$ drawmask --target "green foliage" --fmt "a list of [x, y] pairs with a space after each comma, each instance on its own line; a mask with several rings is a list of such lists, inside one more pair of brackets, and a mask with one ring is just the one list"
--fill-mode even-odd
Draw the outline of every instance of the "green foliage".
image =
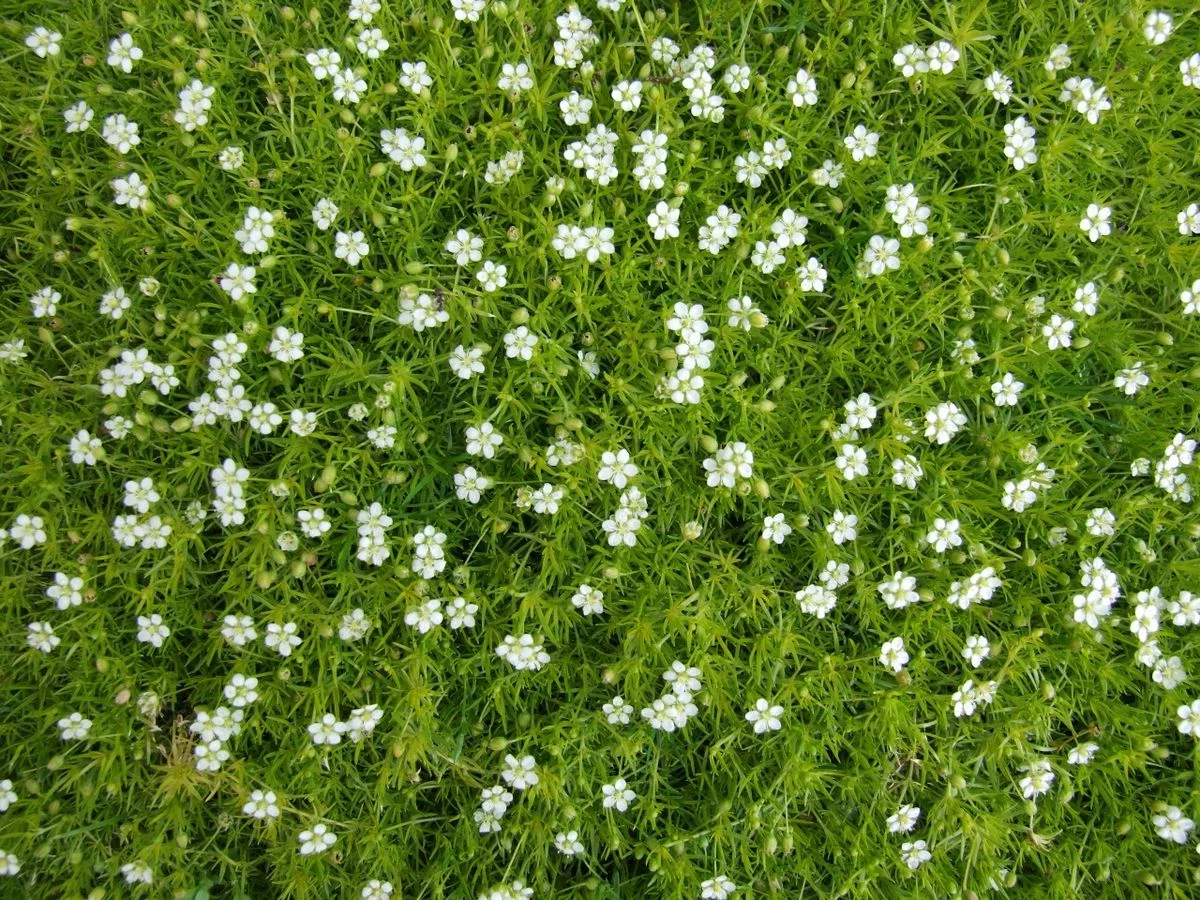
[[[1179, 298], [1200, 274], [1200, 243], [1176, 219], [1199, 195], [1200, 92], [1180, 85], [1180, 60], [1200, 49], [1200, 20], [1187, 4], [1166, 3], [1175, 31], [1161, 47], [1145, 40], [1143, 2], [713, 2], [583, 8], [598, 36], [589, 71], [554, 64], [555, 19], [570, 4], [508, 0], [469, 24], [436, 0], [389, 3], [373, 19], [392, 47], [369, 61], [342, 5], [16, 3], [0, 29], [0, 236], [6, 273], [0, 342], [23, 340], [25, 357], [0, 360], [0, 526], [41, 515], [47, 539], [27, 550], [13, 534], [1, 548], [0, 750], [17, 799], [0, 817], [0, 848], [21, 860], [6, 897], [129, 896], [121, 866], [140, 860], [154, 872], [148, 897], [354, 897], [374, 877], [406, 897], [471, 897], [519, 879], [540, 897], [697, 897], [703, 881], [725, 874], [744, 896], [1191, 896], [1198, 882], [1197, 848], [1156, 834], [1157, 803], [1197, 815], [1196, 739], [1180, 731], [1177, 708], [1192, 701], [1200, 648], [1164, 605], [1157, 645], [1191, 676], [1170, 689], [1154, 681], [1130, 626], [1140, 590], [1200, 593], [1196, 507], [1130, 469], [1196, 429], [1199, 329]], [[242, 421], [193, 424], [215, 340], [230, 332], [249, 345], [238, 371], [248, 399], [276, 404], [285, 422], [264, 436]], [[668, 321], [677, 302], [704, 305], [715, 347], [698, 404], [677, 404], [657, 388], [678, 362]], [[189, 725], [218, 706], [234, 673], [257, 676], [259, 692], [218, 771], [197, 771]], [[714, 49], [723, 120], [693, 117], [687, 91], [649, 51], [662, 36]], [[864, 278], [859, 264], [871, 236], [896, 237], [885, 192], [909, 182], [929, 209], [928, 236], [901, 239], [899, 269]], [[627, 448], [649, 508], [634, 546], [610, 546], [603, 527], [622, 491], [597, 479], [603, 452]], [[152, 508], [172, 530], [163, 549], [123, 548], [113, 534], [129, 481], [148, 477], [162, 497]], [[702, 672], [696, 716], [673, 733], [654, 729], [640, 713], [668, 688], [661, 675], [677, 660]], [[473, 815], [512, 754], [537, 758], [539, 783], [515, 794], [496, 834], [481, 834]], [[104, 395], [102, 372], [139, 347], [176, 372], [179, 387]], [[564, 160], [564, 149], [601, 121], [620, 136], [615, 180], [601, 186]], [[1095, 629], [1073, 618], [1082, 562], [1100, 557], [1119, 579], [1122, 595]], [[369, 85], [358, 104], [338, 103], [304, 58], [315, 47], [335, 48]], [[784, 208], [808, 217], [807, 242], [770, 274], [751, 260]], [[507, 286], [490, 293], [443, 248], [459, 227], [484, 239], [483, 258], [507, 266]], [[314, 746], [306, 726], [374, 703], [384, 718], [362, 741]], [[905, 78], [891, 62], [899, 47], [942, 39], [962, 53], [952, 72]], [[559, 223], [614, 228], [615, 252], [589, 264], [551, 247]], [[422, 602], [460, 596], [479, 607], [474, 628], [418, 630], [404, 620]], [[219, 524], [210, 472], [228, 458], [246, 469], [244, 523]], [[734, 489], [706, 486], [704, 460], [734, 441], [753, 450], [753, 476]], [[632, 146], [646, 128], [669, 135], [666, 186], [639, 189]], [[821, 619], [802, 611], [795, 596], [833, 561], [850, 567], [835, 608]], [[793, 157], [754, 188], [735, 180], [735, 158], [783, 137]], [[1067, 76], [1092, 77], [1114, 104], [1094, 125], [1059, 98]], [[358, 559], [357, 516], [376, 502], [391, 519], [382, 566]], [[426, 581], [413, 571], [411, 538], [429, 524], [446, 535], [446, 571]], [[716, 255], [697, 248], [697, 232], [722, 203], [742, 215], [738, 237]], [[193, 77], [215, 88], [207, 125], [187, 133], [172, 116]], [[268, 253], [244, 254], [234, 237], [249, 206], [277, 212]], [[382, 128], [423, 136], [427, 161], [408, 172], [379, 150]], [[1037, 162], [1017, 171], [1005, 156], [1004, 126], [1021, 115], [1036, 130]], [[449, 322], [419, 331], [398, 323], [401, 302], [420, 293], [444, 303]], [[550, 664], [520, 672], [495, 653], [507, 635], [542, 641]], [[990, 566], [1003, 584], [990, 601], [955, 607], [951, 587]], [[954, 402], [968, 423], [944, 445], [923, 437], [926, 411]], [[122, 156], [100, 138], [102, 120], [117, 112], [139, 123], [141, 143]], [[1055, 474], [1021, 513], [1001, 497], [1037, 461]], [[846, 403], [866, 391], [879, 413], [859, 436], [837, 435]], [[465, 430], [487, 420], [505, 437], [493, 460], [467, 455]], [[920, 602], [888, 609], [876, 587], [900, 571], [915, 577]], [[235, 303], [217, 283], [231, 262], [256, 267], [256, 292]], [[128, 75], [106, 64], [108, 41], [127, 30], [145, 53]], [[149, 186], [145, 209], [114, 206], [112, 181], [136, 171]], [[679, 238], [656, 241], [646, 221], [661, 200], [679, 200]], [[83, 603], [59, 610], [45, 593], [57, 572], [85, 579]], [[952, 697], [968, 679], [996, 684], [993, 702], [956, 716]], [[303, 359], [281, 363], [266, 350], [277, 325], [304, 334]], [[454, 348], [484, 344], [485, 373], [463, 380], [447, 364]], [[263, 643], [268, 623], [296, 622], [302, 642], [286, 659]], [[356, 267], [333, 254], [335, 231], [363, 231], [371, 250]], [[783, 707], [780, 730], [757, 735], [745, 717], [760, 696]], [[458, 498], [453, 476], [468, 464], [493, 481], [476, 505]], [[869, 474], [847, 481], [833, 463], [846, 440], [868, 451]], [[878, 156], [854, 162], [842, 140], [860, 123], [880, 135]], [[1089, 203], [1113, 208], [1113, 232], [1093, 243], [1079, 227]], [[541, 516], [515, 501], [546, 483], [563, 488], [559, 511]], [[530, 62], [534, 88], [514, 96], [498, 88], [503, 63]], [[964, 543], [939, 554], [925, 538], [937, 518], [959, 520]], [[801, 65], [818, 80], [819, 103], [798, 108], [785, 86]], [[1018, 783], [1033, 760], [1048, 759], [1056, 780], [1030, 801]], [[595, 100], [588, 125], [564, 125], [558, 103], [573, 90]], [[763, 327], [729, 327], [727, 300], [747, 295], [766, 319]], [[38, 24], [63, 33], [60, 55], [40, 59], [23, 42]], [[241, 812], [253, 790], [274, 790], [283, 815], [263, 822]], [[504, 335], [522, 324], [540, 338], [530, 361], [506, 357]], [[322, 822], [338, 837], [330, 852], [301, 856], [298, 834]], [[602, 786], [621, 776], [638, 795], [625, 813], [601, 807]], [[221, 635], [225, 616], [250, 615], [259, 637], [240, 649]], [[1049, 350], [1043, 328], [1053, 313], [1074, 319], [1073, 347]], [[82, 428], [104, 441], [95, 466], [73, 462], [70, 440]], [[425, 60], [433, 85], [423, 96], [402, 88], [402, 62]], [[1016, 406], [997, 406], [990, 385], [1008, 371], [1027, 386]], [[812, 254], [829, 272], [824, 291], [803, 292], [796, 270]], [[837, 509], [858, 516], [858, 538], [838, 545], [825, 527]], [[643, 80], [641, 107], [621, 111], [608, 91], [623, 79]], [[925, 473], [913, 490], [893, 483], [892, 462], [912, 453]], [[66, 134], [62, 111], [82, 99], [96, 114], [86, 133]], [[508, 183], [488, 183], [487, 164], [519, 149], [524, 161]], [[95, 312], [101, 295], [122, 285], [133, 303], [118, 320]], [[138, 639], [138, 617], [158, 614], [171, 631], [160, 648]], [[302, 535], [298, 512], [321, 506], [333, 527], [320, 539]], [[603, 614], [583, 616], [570, 599], [582, 583], [603, 591]], [[911, 659], [897, 673], [880, 664], [880, 645], [901, 636]], [[85, 740], [61, 740], [57, 722], [78, 711], [94, 723]], [[583, 447], [579, 463], [552, 466], [546, 448], [563, 437]], [[46, 621], [62, 643], [47, 653], [27, 643], [27, 624]], [[912, 834], [890, 834], [887, 819], [906, 803], [922, 809]], [[731, 62], [750, 65], [751, 87], [735, 95], [718, 79]], [[361, 641], [341, 639], [342, 618], [359, 608], [374, 626]], [[29, 297], [47, 284], [62, 294], [53, 315], [32, 316]], [[995, 69], [1014, 79], [1012, 103], [999, 104], [983, 81]], [[1071, 312], [1076, 289], [1091, 281], [1100, 293], [1095, 316]], [[969, 635], [987, 637], [991, 654], [974, 671], [961, 652]], [[1128, 395], [1113, 376], [1140, 361], [1150, 385]], [[782, 513], [794, 530], [779, 545], [762, 538], [764, 518]], [[319, 231], [309, 212], [325, 196], [340, 208], [332, 230]], [[618, 694], [635, 707], [629, 724], [610, 724], [601, 708]], [[1055, 75], [1042, 65], [1056, 43], [1070, 46], [1072, 67]], [[910, 870], [899, 847], [924, 839], [933, 859]], [[846, 167], [837, 188], [809, 177], [828, 158]], [[287, 430], [291, 409], [317, 413], [311, 436]], [[555, 836], [575, 829], [585, 852], [560, 855]], [[1115, 534], [1084, 525], [1097, 507], [1113, 512]], [[373, 447], [367, 429], [394, 425], [394, 447]], [[1067, 762], [1085, 740], [1099, 746], [1090, 764]], [[227, 146], [245, 152], [236, 172], [217, 164]], [[104, 423], [119, 415], [132, 424], [119, 440]]]

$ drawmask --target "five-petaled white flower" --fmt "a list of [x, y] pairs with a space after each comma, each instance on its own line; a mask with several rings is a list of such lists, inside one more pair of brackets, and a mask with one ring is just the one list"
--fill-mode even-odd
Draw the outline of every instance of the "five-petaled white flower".
[[752, 723], [755, 734], [763, 734], [769, 731], [777, 731], [782, 728], [781, 717], [785, 711], [781, 705], [773, 705], [765, 698], [760, 697], [755, 702], [754, 707], [745, 714], [746, 721]]

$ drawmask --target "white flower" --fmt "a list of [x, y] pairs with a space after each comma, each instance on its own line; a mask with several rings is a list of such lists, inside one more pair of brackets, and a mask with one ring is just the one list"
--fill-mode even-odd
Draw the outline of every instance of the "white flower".
[[297, 837], [300, 844], [299, 853], [306, 856], [325, 852], [337, 842], [337, 836], [328, 830], [327, 826], [322, 823], [317, 823], [312, 828], [301, 831]]
[[36, 649], [44, 653], [51, 653], [61, 642], [61, 638], [54, 634], [52, 625], [47, 622], [32, 622], [27, 625], [26, 641], [29, 647]]
[[524, 790], [540, 782], [536, 770], [536, 762], [532, 754], [519, 757], [509, 754], [504, 759], [505, 766], [501, 772], [502, 779], [515, 790]]
[[352, 21], [358, 21], [365, 25], [371, 22], [375, 14], [378, 14], [382, 8], [380, 0], [350, 0], [348, 14], [348, 18]]
[[1137, 361], [1131, 366], [1118, 371], [1114, 378], [1114, 386], [1122, 391], [1128, 396], [1136, 395], [1141, 389], [1149, 385], [1150, 381], [1149, 375], [1145, 372], [1144, 363]]
[[920, 601], [920, 596], [916, 588], [916, 581], [915, 576], [907, 575], [901, 570], [896, 570], [891, 578], [877, 585], [877, 590], [887, 607], [894, 610], [902, 609]]
[[538, 342], [538, 336], [530, 331], [527, 326], [521, 325], [512, 331], [505, 334], [503, 338], [507, 358], [518, 358], [524, 361], [529, 361]]
[[467, 502], [474, 504], [479, 502], [484, 491], [491, 487], [491, 479], [486, 476], [479, 474], [473, 466], [465, 466], [453, 476], [458, 498]]
[[584, 845], [579, 839], [578, 833], [575, 829], [567, 832], [559, 832], [555, 838], [555, 847], [562, 854], [568, 856], [574, 856], [584, 852]]
[[753, 453], [743, 441], [730, 444], [726, 444], [719, 448], [715, 455], [704, 460], [703, 467], [707, 474], [707, 486], [714, 487], [735, 488], [740, 480], [744, 481], [753, 477]]
[[652, 230], [653, 235], [656, 240], [662, 240], [679, 237], [680, 231], [678, 225], [680, 214], [679, 209], [664, 201], [659, 201], [647, 217], [647, 223]]
[[338, 231], [335, 236], [335, 256], [346, 261], [348, 265], [357, 266], [361, 259], [369, 253], [369, 247], [361, 230], [357, 230], [351, 233]]
[[924, 48], [911, 43], [903, 46], [895, 53], [892, 59], [894, 65], [904, 77], [911, 77], [916, 74], [930, 71]]
[[125, 115], [117, 113], [106, 117], [102, 126], [102, 136], [105, 141], [123, 155], [129, 152], [132, 148], [140, 143], [139, 128], [136, 122], [129, 120]]
[[995, 405], [999, 407], [1010, 406], [1016, 406], [1025, 387], [1024, 383], [1015, 379], [1012, 373], [1005, 373], [998, 382], [992, 382], [991, 389], [993, 393]]
[[963, 540], [960, 534], [960, 524], [958, 519], [947, 519], [939, 517], [935, 519], [932, 527], [926, 536], [926, 541], [937, 553], [944, 553], [949, 549], [963, 545]]
[[277, 819], [280, 815], [280, 809], [277, 796], [274, 791], [253, 790], [242, 808], [242, 814], [261, 820], [266, 819]]
[[1198, 52], [1180, 61], [1179, 68], [1181, 75], [1183, 86], [1200, 89], [1200, 52]]
[[786, 538], [793, 530], [792, 526], [786, 522], [785, 514], [779, 513], [764, 518], [761, 539], [778, 544], [782, 544]]
[[441, 601], [435, 598], [426, 601], [418, 606], [412, 607], [407, 611], [404, 620], [406, 625], [416, 628], [419, 633], [426, 634], [437, 626], [442, 624], [444, 618], [441, 608]]
[[1200, 741], [1200, 698], [1188, 704], [1181, 705], [1177, 708], [1178, 728], [1179, 732], [1185, 735], [1191, 735]]
[[457, 21], [477, 22], [486, 8], [486, 0], [451, 0], [451, 5], [454, 10], [455, 17]]
[[1112, 214], [1112, 208], [1093, 203], [1089, 205], [1080, 221], [1080, 228], [1088, 237], [1091, 242], [1095, 243], [1103, 236], [1111, 234], [1112, 227], [1110, 222]]
[[785, 87], [785, 91], [791, 99], [794, 106], [798, 108], [815, 105], [818, 101], [818, 86], [816, 80], [805, 69], [801, 68], [789, 80]]
[[85, 739], [93, 724], [91, 720], [84, 718], [80, 712], [74, 712], [58, 721], [57, 726], [60, 730], [61, 740], [80, 740]]
[[466, 430], [466, 452], [473, 456], [482, 456], [488, 459], [494, 458], [496, 449], [503, 444], [504, 438], [494, 427], [490, 421], [486, 421], [477, 426], [469, 426]]
[[701, 226], [699, 230], [699, 248], [716, 255], [739, 234], [739, 226], [742, 216], [722, 203], [712, 214], [707, 217], [705, 225]]
[[1165, 12], [1155, 10], [1148, 13], [1143, 24], [1143, 34], [1147, 42], [1153, 46], [1160, 46], [1169, 38], [1173, 31], [1174, 23], [1171, 15]]
[[821, 265], [819, 259], [815, 257], [809, 257], [804, 264], [797, 269], [796, 273], [800, 280], [800, 289], [804, 292], [820, 292], [824, 290], [828, 273]]
[[1060, 43], [1053, 48], [1043, 66], [1047, 72], [1054, 74], [1070, 66], [1072, 62], [1069, 52], [1069, 46], [1064, 43]]
[[550, 656], [544, 649], [544, 645], [534, 639], [531, 634], [526, 633], [519, 636], [507, 635], [501, 644], [496, 647], [496, 655], [506, 660], [517, 670], [537, 671], [550, 662]]
[[1019, 784], [1023, 796], [1027, 799], [1035, 799], [1048, 791], [1055, 780], [1055, 776], [1048, 760], [1042, 759], [1036, 759], [1022, 770], [1029, 773], [1020, 779]]
[[152, 884], [153, 880], [153, 875], [152, 871], [148, 865], [140, 861], [137, 861], [124, 864], [120, 867], [120, 872], [128, 884]]
[[400, 85], [418, 96], [427, 94], [433, 83], [432, 78], [428, 72], [427, 65], [424, 61], [410, 62], [406, 61], [401, 63], [401, 73], [398, 79]]
[[624, 489], [630, 479], [638, 475], [639, 469], [637, 465], [632, 463], [628, 450], [620, 448], [616, 451], [605, 451], [601, 457], [601, 466], [598, 471], [597, 476], [601, 482], [610, 483], [620, 489]]
[[459, 596], [454, 598], [447, 603], [446, 608], [449, 619], [449, 627], [453, 630], [458, 630], [464, 628], [473, 628], [475, 624], [475, 615], [480, 610], [477, 604], [468, 602], [464, 597]]
[[893, 672], [897, 673], [901, 671], [910, 659], [902, 637], [896, 637], [883, 643], [880, 652], [879, 661], [883, 666]]
[[1047, 339], [1048, 348], [1052, 350], [1062, 348], [1069, 348], [1073, 345], [1071, 335], [1075, 324], [1073, 320], [1065, 318], [1057, 314], [1053, 314], [1049, 322], [1042, 327], [1042, 333]]
[[317, 201], [312, 211], [312, 220], [318, 229], [324, 231], [329, 229], [332, 225], [338, 214], [338, 207], [329, 198], [322, 198]]
[[1112, 108], [1112, 104], [1108, 97], [1104, 86], [1095, 86], [1091, 78], [1086, 78], [1079, 81], [1073, 104], [1076, 111], [1084, 115], [1090, 124], [1097, 124], [1102, 113]]
[[839, 452], [835, 459], [835, 465], [846, 481], [851, 481], [858, 477], [868, 475], [868, 469], [866, 452], [861, 448], [849, 443], [842, 443], [839, 448]]
[[947, 444], [967, 422], [966, 416], [962, 414], [957, 405], [951, 402], [943, 402], [926, 412], [925, 416], [926, 426], [924, 434], [926, 438], [942, 445]]
[[294, 332], [283, 326], [277, 326], [273, 332], [272, 338], [266, 350], [279, 362], [286, 363], [297, 361], [303, 357], [303, 349], [304, 335], [299, 332]]
[[990, 654], [990, 643], [986, 637], [978, 635], [968, 637], [961, 652], [963, 657], [972, 667], [977, 668]]
[[851, 134], [844, 137], [843, 142], [847, 149], [851, 151], [852, 158], [857, 161], [876, 156], [879, 139], [879, 134], [867, 130], [866, 126], [862, 124], [857, 124]]
[[61, 47], [62, 34], [38, 25], [25, 39], [25, 43], [40, 59], [59, 55]]
[[1007, 104], [1011, 101], [1013, 85], [1012, 80], [999, 70], [995, 70], [984, 80], [984, 86], [992, 95], [994, 99], [1003, 104]]
[[476, 278], [480, 283], [482, 290], [486, 292], [494, 292], [507, 285], [507, 266], [487, 260], [476, 274]]
[[1152, 821], [1158, 835], [1162, 839], [1181, 844], [1186, 843], [1195, 824], [1193, 820], [1183, 815], [1182, 811], [1176, 806], [1168, 805], [1164, 807], [1160, 806], [1161, 812], [1153, 816]]
[[826, 529], [831, 536], [835, 544], [839, 545], [856, 539], [858, 535], [857, 526], [859, 520], [857, 515], [844, 513], [840, 510], [834, 510], [830, 520], [826, 525]]
[[63, 116], [66, 123], [65, 128], [66, 133], [80, 133], [87, 131], [94, 116], [94, 110], [84, 101], [79, 101], [63, 111]]
[[93, 436], [85, 429], [81, 429], [70, 439], [69, 448], [72, 462], [77, 465], [95, 466], [98, 456], [102, 451], [102, 443], [99, 437]]
[[611, 91], [611, 96], [614, 102], [625, 112], [631, 112], [637, 109], [641, 103], [642, 82], [637, 80], [623, 80], [614, 85]]
[[929, 861], [932, 857], [925, 840], [918, 840], [914, 842], [904, 842], [901, 847], [901, 859], [911, 871], [918, 868], [925, 862]]
[[736, 885], [732, 880], [723, 875], [719, 875], [714, 878], [708, 879], [701, 882], [701, 900], [727, 900], [736, 892]]
[[267, 633], [264, 639], [264, 643], [268, 648], [275, 649], [282, 657], [288, 657], [296, 647], [302, 643], [302, 639], [298, 634], [298, 625], [294, 622], [288, 622], [281, 626], [276, 623], [267, 624]]
[[143, 57], [143, 50], [134, 44], [132, 36], [127, 33], [123, 33], [109, 43], [109, 54], [106, 61], [111, 66], [119, 69], [127, 74], [131, 72], [134, 63]]
[[602, 614], [604, 612], [603, 601], [604, 596], [603, 592], [586, 584], [582, 584], [571, 598], [572, 603], [585, 616]]
[[764, 698], [760, 698], [755, 701], [754, 707], [745, 714], [745, 720], [752, 723], [755, 734], [763, 734], [769, 731], [777, 731], [781, 729], [782, 725], [780, 718], [784, 711], [783, 707], [778, 705], [772, 705]]
[[915, 826], [921, 814], [921, 808], [906, 804], [899, 807], [898, 811], [887, 818], [888, 829], [890, 833], [904, 833], [911, 832]]
[[229, 146], [222, 149], [218, 156], [218, 162], [222, 170], [230, 172], [236, 171], [242, 167], [245, 161], [245, 156], [244, 152], [241, 148], [234, 146]]
[[0, 780], [0, 812], [4, 812], [8, 810], [12, 804], [17, 802], [18, 796], [13, 789], [13, 782], [9, 779]]
[[602, 709], [609, 724], [615, 725], [620, 724], [629, 724], [635, 708], [620, 696], [616, 696], [611, 701], [604, 704]]
[[391, 46], [379, 28], [363, 29], [358, 33], [356, 40], [356, 48], [369, 59], [378, 59]]
[[323, 80], [330, 77], [337, 71], [341, 61], [340, 54], [335, 50], [327, 48], [319, 48], [307, 53], [305, 58], [312, 69], [314, 77], [318, 80]]
[[629, 805], [637, 796], [633, 790], [628, 788], [626, 781], [622, 778], [617, 778], [614, 782], [602, 785], [602, 793], [603, 799], [602, 804], [605, 809], [615, 809], [620, 812], [626, 812]]
[[241, 266], [236, 263], [230, 263], [219, 281], [221, 287], [235, 302], [240, 301], [250, 294], [258, 292], [254, 281], [257, 270], [252, 266]]
[[156, 613], [149, 616], [137, 616], [137, 622], [139, 629], [136, 639], [140, 642], [149, 643], [157, 648], [161, 648], [166, 637], [170, 636], [170, 630], [164, 623], [161, 615]]
[[486, 367], [482, 359], [484, 349], [483, 345], [476, 345], [468, 349], [460, 344], [450, 353], [449, 364], [455, 375], [462, 379], [466, 380], [484, 372]]
[[243, 647], [258, 637], [253, 624], [253, 619], [247, 615], [240, 615], [229, 614], [224, 617], [221, 632], [223, 638], [231, 645], [237, 647]]
[[349, 104], [357, 104], [361, 99], [361, 94], [367, 90], [367, 84], [365, 80], [357, 76], [353, 70], [349, 68], [334, 71], [332, 76], [333, 86], [333, 96], [335, 100]]
[[560, 113], [565, 124], [570, 126], [587, 124], [593, 103], [591, 99], [584, 97], [576, 91], [573, 91], [559, 102]]
[[944, 74], [949, 74], [953, 71], [955, 64], [960, 58], [960, 53], [953, 45], [941, 39], [926, 49], [925, 56], [929, 71]]
[[864, 251], [863, 264], [871, 276], [879, 276], [888, 271], [899, 269], [900, 264], [899, 250], [901, 246], [896, 238], [885, 238], [881, 235], [872, 235]]
[[534, 83], [529, 64], [524, 62], [504, 63], [501, 70], [501, 75], [498, 81], [499, 89], [514, 96], [522, 92], [530, 90], [534, 87]]
[[126, 178], [117, 177], [108, 183], [114, 192], [114, 204], [134, 209], [146, 209], [146, 201], [149, 193], [148, 186], [137, 172], [131, 172]]
[[1088, 742], [1074, 746], [1069, 752], [1067, 759], [1068, 763], [1072, 765], [1084, 765], [1090, 763], [1099, 749], [1099, 745], [1093, 742]]
[[426, 165], [427, 159], [424, 153], [425, 138], [419, 135], [410, 135], [405, 128], [400, 127], [393, 129], [381, 129], [381, 149], [392, 161], [397, 163], [402, 171], [408, 172]]
[[1004, 154], [1011, 162], [1014, 168], [1019, 171], [1037, 161], [1038, 157], [1036, 150], [1036, 132], [1023, 116], [1004, 125], [1005, 143]]

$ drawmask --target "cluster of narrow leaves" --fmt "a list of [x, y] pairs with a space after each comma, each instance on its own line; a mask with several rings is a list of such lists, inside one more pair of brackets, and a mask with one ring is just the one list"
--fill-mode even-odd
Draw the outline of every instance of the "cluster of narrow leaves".
[[1200, 20], [1190, 7], [1121, 2], [925, 4], [466, 0], [182, 8], [169, 0], [138, 12], [24, 5], [2, 27], [4, 309], [0, 313], [0, 576], [6, 680], [0, 695], [0, 880], [23, 896], [540, 897], [949, 896], [1186, 894], [1200, 879], [1194, 763], [1200, 731], [1200, 567], [1193, 487], [1200, 277]]

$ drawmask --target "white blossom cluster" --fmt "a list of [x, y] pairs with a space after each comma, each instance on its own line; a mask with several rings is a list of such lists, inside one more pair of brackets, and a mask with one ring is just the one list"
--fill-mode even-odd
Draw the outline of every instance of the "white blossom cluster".
[[356, 526], [358, 538], [357, 559], [374, 566], [381, 566], [392, 554], [386, 543], [385, 531], [393, 524], [392, 518], [384, 510], [380, 502], [373, 502], [368, 508], [359, 510], [356, 516]]
[[269, 240], [275, 236], [274, 224], [276, 219], [276, 213], [251, 205], [244, 214], [242, 227], [234, 233], [234, 240], [240, 244], [243, 252], [247, 254], [259, 253], [264, 254], [269, 252]]
[[615, 161], [615, 152], [619, 142], [619, 136], [601, 122], [591, 129], [582, 141], [572, 141], [564, 150], [564, 159], [577, 169], [581, 170], [585, 178], [601, 186], [609, 185], [619, 174]]
[[718, 448], [714, 456], [706, 458], [703, 462], [704, 469], [707, 474], [707, 483], [709, 487], [717, 487], [734, 488], [753, 477], [753, 468], [754, 458], [753, 453], [744, 441], [725, 444]]
[[179, 107], [174, 114], [174, 119], [186, 132], [191, 132], [208, 124], [209, 112], [212, 108], [212, 98], [215, 91], [213, 86], [204, 84], [198, 79], [193, 79], [190, 83], [180, 90], [178, 95]]
[[711, 356], [716, 344], [706, 336], [709, 329], [701, 304], [680, 301], [674, 305], [672, 316], [668, 319], [667, 329], [679, 335], [679, 342], [674, 349], [678, 364], [677, 370], [661, 378], [656, 388], [659, 394], [667, 396], [676, 404], [699, 404], [704, 383], [703, 372], [711, 367]]
[[340, 722], [332, 713], [326, 713], [318, 720], [308, 725], [307, 730], [313, 744], [317, 746], [331, 746], [340, 744], [344, 736], [354, 743], [360, 743], [366, 735], [371, 734], [382, 719], [384, 713], [377, 704], [369, 704], [363, 707], [356, 708], [346, 720]]
[[1072, 599], [1074, 621], [1093, 629], [1098, 628], [1101, 621], [1109, 616], [1113, 605], [1120, 597], [1122, 592], [1117, 575], [1110, 569], [1102, 558], [1096, 557], [1081, 564], [1081, 584], [1088, 589], [1085, 593], [1075, 594]]
[[906, 78], [928, 73], [947, 75], [951, 74], [961, 57], [959, 50], [946, 40], [939, 40], [928, 46], [922, 47], [916, 44], [906, 44], [897, 50], [892, 61], [897, 70]]
[[488, 184], [499, 185], [507, 184], [521, 169], [524, 162], [524, 153], [520, 150], [513, 150], [507, 152], [497, 160], [490, 160], [487, 164], [485, 174], [485, 180]]
[[426, 525], [412, 537], [414, 553], [410, 569], [422, 579], [432, 579], [445, 570], [446, 558], [444, 547], [448, 536], [432, 525]]
[[1023, 512], [1036, 501], [1040, 493], [1052, 485], [1056, 474], [1055, 470], [1047, 466], [1044, 462], [1038, 461], [1018, 479], [1006, 481], [1003, 487], [1001, 502], [1004, 507], [1018, 513]]
[[501, 644], [496, 647], [496, 655], [505, 660], [515, 669], [520, 670], [537, 671], [550, 662], [550, 657], [543, 644], [535, 639], [532, 634], [526, 633], [519, 636], [507, 635]]
[[556, 234], [551, 244], [565, 261], [581, 257], [589, 263], [597, 263], [602, 257], [611, 255], [616, 251], [613, 243], [614, 229], [606, 226], [582, 226], [564, 223], [557, 226]]
[[677, 660], [664, 672], [662, 677], [667, 683], [667, 690], [649, 706], [642, 709], [641, 715], [654, 729], [667, 732], [672, 732], [685, 726], [690, 719], [699, 712], [694, 700], [702, 688], [701, 670], [693, 666], [688, 666]]
[[568, 69], [577, 69], [585, 62], [587, 55], [600, 39], [592, 26], [592, 20], [582, 13], [577, 5], [572, 4], [566, 11], [555, 18], [558, 34], [553, 43], [554, 62], [557, 67]]

